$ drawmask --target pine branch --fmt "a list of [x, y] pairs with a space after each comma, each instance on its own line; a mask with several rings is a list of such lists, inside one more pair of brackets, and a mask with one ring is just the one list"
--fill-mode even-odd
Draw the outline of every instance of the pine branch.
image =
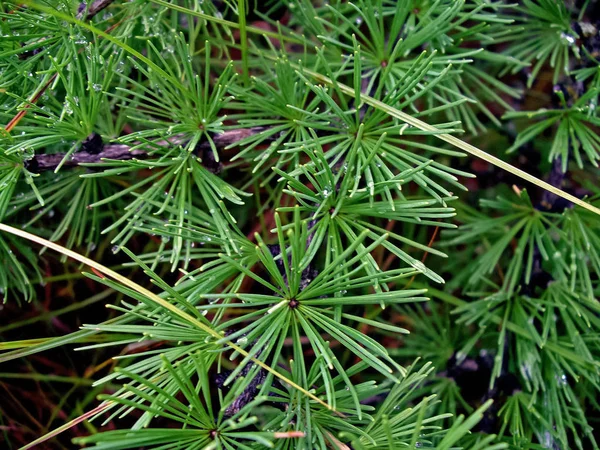
[[[150, 154], [145, 150], [141, 149], [132, 150], [130, 146], [122, 144], [114, 144], [100, 145], [97, 141], [90, 145], [90, 141], [95, 141], [93, 136], [99, 136], [93, 133], [82, 143], [81, 150], [73, 154], [71, 158], [64, 162], [62, 167], [67, 168], [77, 167], [82, 164], [99, 163], [106, 159], [119, 160], [129, 160], [135, 158], [141, 159], [146, 157]], [[266, 131], [264, 127], [255, 127], [246, 129], [235, 129], [226, 131], [213, 137], [214, 144], [221, 149], [236, 143], [247, 137]], [[27, 161], [26, 166], [29, 171], [35, 173], [55, 170], [66, 155], [63, 153], [56, 153], [54, 154], [40, 154]], [[197, 155], [201, 157], [208, 169], [215, 173], [220, 172], [220, 164], [210, 160], [211, 148], [209, 142], [203, 139], [195, 148]], [[187, 141], [181, 136], [176, 136], [170, 139], [156, 142], [155, 144], [164, 147], [183, 144]]]
[[108, 7], [115, 0], [96, 0], [87, 8], [86, 2], [81, 2], [78, 8], [77, 19], [81, 20], [83, 18], [87, 21], [92, 19], [93, 17], [104, 9]]
[[[75, 440], [77, 444], [124, 450], [157, 446], [252, 448], [480, 448], [598, 448], [591, 426], [597, 415], [600, 251], [600, 231], [593, 202], [598, 202], [600, 68], [596, 1], [525, 0], [508, 5], [504, 0], [448, 2], [357, 0], [350, 2], [279, 2], [211, 1], [197, 2], [78, 0], [65, 7], [64, 0], [19, 0], [9, 11], [0, 7], [0, 22], [13, 36], [0, 40], [0, 119], [9, 123], [0, 135], [0, 214], [3, 218], [0, 239], [0, 295], [32, 300], [40, 289], [32, 280], [44, 280], [47, 302], [63, 289], [54, 282], [75, 280], [80, 276], [37, 254], [34, 241], [92, 268], [89, 279], [118, 293], [108, 305], [121, 316], [108, 322], [86, 325], [99, 339], [76, 338], [88, 350], [139, 343], [160, 342], [119, 363], [97, 383], [105, 383], [111, 430]], [[38, 343], [2, 342], [0, 361], [56, 348], [59, 343], [44, 338]], [[50, 431], [36, 423], [31, 447], [71, 427], [69, 423]], [[451, 158], [475, 155], [506, 174], [475, 164], [470, 168]], [[104, 265], [118, 263], [105, 247], [132, 259], [116, 273]], [[29, 429], [3, 404], [0, 411], [14, 429]], [[464, 130], [482, 137], [471, 144], [454, 136]], [[524, 179], [551, 192], [519, 190]], [[520, 158], [498, 152], [509, 140]], [[519, 82], [514, 75], [525, 67], [530, 78]], [[515, 130], [498, 134], [503, 119]], [[440, 248], [431, 244], [442, 229]], [[63, 167], [86, 169], [56, 174]], [[48, 240], [22, 230], [33, 229]], [[438, 292], [432, 284], [447, 282]]]

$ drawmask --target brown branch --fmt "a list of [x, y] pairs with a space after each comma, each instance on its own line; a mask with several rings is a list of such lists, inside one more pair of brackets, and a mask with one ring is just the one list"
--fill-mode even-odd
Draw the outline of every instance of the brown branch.
[[[77, 19], [86, 21], [90, 20], [97, 14], [110, 5], [115, 0], [96, 0], [87, 8], [86, 2], [81, 2], [78, 8], [78, 12], [76, 16]], [[83, 17], [85, 13], [85, 18]]]
[[31, 105], [36, 103], [37, 101], [48, 88], [57, 77], [57, 72], [51, 76], [51, 77], [42, 87], [38, 92], [34, 94], [28, 104], [25, 105], [23, 109], [16, 114], [6, 126], [5, 129], [6, 132], [11, 132], [12, 130], [19, 122], [25, 115], [27, 111]]
[[301, 431], [290, 431], [286, 432], [275, 432], [273, 436], [274, 438], [281, 439], [296, 438], [300, 438], [305, 437], [305, 433]]
[[[62, 167], [75, 167], [81, 164], [88, 163], [98, 163], [105, 159], [127, 160], [146, 155], [146, 152], [141, 150], [130, 150], [129, 146], [117, 144], [115, 145], [106, 145], [102, 151], [98, 153], [93, 153], [82, 151], [75, 153], [63, 163]], [[31, 172], [37, 173], [44, 171], [55, 170], [64, 158], [65, 153], [58, 153], [56, 154], [51, 154], [37, 155], [27, 163], [27, 169]]]
[[[112, 144], [102, 145], [94, 142], [97, 149], [87, 150], [86, 143], [92, 140], [93, 133], [82, 145], [82, 150], [74, 153], [63, 163], [62, 167], [71, 168], [90, 163], [100, 163], [104, 160], [119, 160], [142, 159], [148, 156], [148, 151], [141, 149], [132, 150], [130, 146], [122, 144]], [[234, 144], [245, 138], [260, 133], [266, 129], [262, 127], [252, 127], [254, 128], [229, 130], [211, 137], [218, 150]], [[26, 167], [30, 172], [37, 173], [56, 169], [65, 156], [64, 152], [54, 154], [40, 154], [27, 161]], [[217, 173], [220, 169], [219, 163], [209, 160], [212, 154], [210, 145], [207, 140], [203, 140], [196, 146], [195, 151], [206, 163], [209, 170]], [[180, 135], [167, 140], [156, 142], [157, 145], [166, 147], [186, 143]]]
[[[438, 234], [439, 230], [439, 226], [436, 226], [434, 230], [433, 234], [427, 246], [427, 247], [431, 248], [433, 245]], [[416, 277], [416, 273], [403, 288], [404, 289], [408, 289], [410, 286], [414, 281]], [[426, 251], [423, 256], [420, 263], [424, 263], [429, 253], [430, 252]]]

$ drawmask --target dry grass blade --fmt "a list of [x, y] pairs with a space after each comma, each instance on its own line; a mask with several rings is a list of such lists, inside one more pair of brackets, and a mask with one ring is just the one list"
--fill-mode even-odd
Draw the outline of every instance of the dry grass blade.
[[[222, 335], [206, 325], [147, 289], [130, 280], [124, 276], [93, 260], [48, 240], [16, 228], [4, 224], [0, 224], [0, 230], [15, 235], [44, 246], [82, 263], [129, 288], [145, 296], [160, 306], [177, 315], [185, 321], [218, 339], [223, 339]], [[335, 411], [333, 407], [291, 380], [281, 374], [260, 360], [252, 358], [252, 362], [271, 373], [283, 382], [300, 391], [305, 395], [330, 410]], [[234, 343], [227, 341], [226, 343], [230, 348], [244, 356], [249, 356], [246, 351]]]

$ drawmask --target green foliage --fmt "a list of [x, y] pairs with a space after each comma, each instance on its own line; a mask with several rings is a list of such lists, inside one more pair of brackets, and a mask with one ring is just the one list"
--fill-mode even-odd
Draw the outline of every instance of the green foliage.
[[[99, 449], [422, 448], [598, 448], [592, 427], [598, 416], [600, 236], [596, 171], [600, 152], [598, 31], [590, 21], [596, 2], [445, 0], [273, 1], [269, 2], [117, 1], [98, 13], [94, 2], [48, 0], [44, 2], [4, 2], [0, 6], [0, 190], [0, 293], [5, 301], [35, 301], [44, 266], [65, 270], [47, 248], [93, 268], [90, 280], [106, 289], [111, 319], [84, 324], [81, 331], [48, 340], [0, 342], [4, 362], [74, 342], [86, 353], [140, 346], [140, 352], [115, 355], [114, 369], [97, 379], [94, 389], [103, 390], [98, 407], [80, 417], [98, 426], [73, 442]], [[516, 187], [507, 193], [499, 175], [465, 163], [466, 151], [543, 187], [555, 188], [554, 195]], [[478, 138], [487, 153], [456, 137], [465, 132]], [[583, 210], [566, 202], [563, 186]], [[552, 92], [545, 92], [545, 78], [552, 78]], [[46, 246], [41, 251], [22, 237]], [[30, 445], [52, 438], [51, 432]]]
[[576, 41], [580, 36], [574, 31], [572, 21], [576, 19], [565, 2], [559, 2], [552, 0], [525, 0], [515, 10], [515, 32], [508, 34], [503, 38], [496, 39], [495, 43], [510, 41], [512, 45], [504, 52], [517, 60], [528, 65], [533, 64], [528, 83], [529, 88], [547, 62], [554, 69], [553, 76], [553, 83], [557, 82], [561, 74], [569, 74], [570, 66], [570, 58], [580, 59], [580, 48]]
[[517, 118], [542, 118], [544, 119], [528, 127], [522, 131], [508, 151], [513, 151], [538, 138], [548, 129], [556, 128], [548, 156], [549, 161], [556, 159], [562, 160], [562, 170], [566, 172], [571, 152], [579, 168], [583, 167], [582, 152], [594, 167], [598, 166], [597, 161], [600, 157], [600, 141], [595, 131], [600, 124], [600, 119], [596, 114], [596, 106], [598, 102], [598, 88], [591, 89], [568, 106], [564, 95], [559, 86], [555, 88], [555, 94], [560, 97], [563, 108], [554, 110], [543, 109], [533, 112], [512, 112], [505, 115], [506, 119]]

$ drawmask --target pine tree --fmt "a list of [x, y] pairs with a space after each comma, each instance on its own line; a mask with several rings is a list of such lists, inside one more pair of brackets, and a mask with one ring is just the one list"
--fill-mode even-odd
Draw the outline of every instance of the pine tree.
[[[5, 447], [66, 448], [75, 444], [101, 449], [388, 449], [411, 448], [528, 449], [599, 448], [595, 438], [600, 377], [600, 197], [599, 180], [600, 4], [595, 0], [422, 0], [118, 1], [29, 0], [0, 2], [0, 291], [9, 320], [0, 322], [1, 386], [31, 380], [58, 400], [41, 425], [14, 396], [0, 410]], [[31, 358], [62, 352], [92, 360], [73, 365], [86, 375], [68, 376], [36, 369]], [[22, 335], [14, 330], [45, 322], [57, 323], [70, 312], [81, 329]], [[70, 292], [70, 305], [62, 307], [50, 298], [58, 292]], [[34, 306], [35, 317], [18, 314]]]

